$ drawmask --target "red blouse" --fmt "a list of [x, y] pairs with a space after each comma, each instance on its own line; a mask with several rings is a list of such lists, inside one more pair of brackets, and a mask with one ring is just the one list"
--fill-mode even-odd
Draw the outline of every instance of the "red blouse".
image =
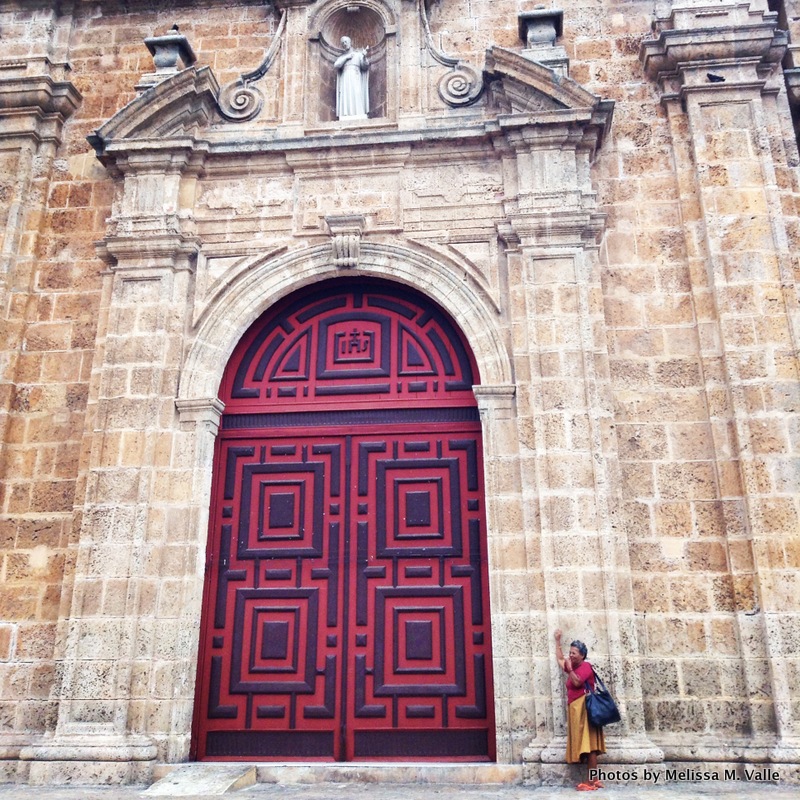
[[[574, 687], [568, 674], [566, 682], [568, 697], [568, 704], [570, 704], [584, 695], [585, 691], [584, 685], [587, 680], [593, 691], [595, 685], [595, 681], [592, 667], [590, 663], [584, 660], [581, 664], [574, 669], [574, 674], [582, 681], [579, 687]], [[567, 672], [566, 667], [563, 671]]]

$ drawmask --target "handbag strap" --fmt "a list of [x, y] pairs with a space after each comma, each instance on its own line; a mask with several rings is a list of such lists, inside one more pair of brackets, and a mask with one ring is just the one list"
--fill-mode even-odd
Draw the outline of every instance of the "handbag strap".
[[[604, 683], [592, 665], [592, 671], [595, 679], [596, 685], [600, 684], [599, 685], [602, 691], [607, 691], [606, 687]], [[588, 680], [587, 682], [588, 686]]]

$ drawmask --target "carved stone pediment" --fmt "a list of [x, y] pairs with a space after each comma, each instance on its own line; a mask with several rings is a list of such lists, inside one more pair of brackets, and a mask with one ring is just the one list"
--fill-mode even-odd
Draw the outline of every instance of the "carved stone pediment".
[[549, 123], [570, 122], [579, 123], [584, 132], [589, 149], [593, 151], [599, 146], [611, 123], [614, 105], [613, 101], [604, 100], [588, 91], [575, 81], [517, 52], [497, 46], [487, 50], [485, 73], [494, 102], [502, 113], [518, 117], [524, 116], [535, 117], [538, 125]]
[[93, 134], [88, 137], [101, 160], [114, 141], [158, 139], [191, 135], [208, 126], [218, 115], [217, 99], [220, 87], [209, 67], [190, 67], [179, 72], [144, 92], [122, 109]]
[[593, 108], [600, 102], [599, 98], [589, 92], [572, 79], [561, 75], [549, 68], [511, 50], [496, 46], [487, 51], [485, 72], [490, 81], [502, 81], [504, 93], [510, 102], [512, 113], [525, 113], [530, 111]]

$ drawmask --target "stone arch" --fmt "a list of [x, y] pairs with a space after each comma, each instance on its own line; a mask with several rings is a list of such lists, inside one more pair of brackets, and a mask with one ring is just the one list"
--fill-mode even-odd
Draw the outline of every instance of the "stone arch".
[[[489, 291], [470, 273], [468, 267], [444, 255], [406, 246], [362, 242], [358, 270], [334, 268], [329, 243], [272, 257], [254, 257], [240, 267], [235, 277], [221, 285], [200, 314], [182, 372], [177, 401], [181, 429], [192, 443], [192, 502], [185, 515], [199, 553], [204, 552], [208, 534], [213, 450], [223, 405], [217, 398], [223, 371], [241, 337], [262, 313], [281, 299], [315, 283], [338, 277], [369, 276], [395, 282], [421, 292], [447, 312], [470, 346], [481, 380], [475, 391], [483, 426], [492, 629], [503, 630], [510, 610], [500, 587], [512, 566], [502, 554], [504, 503], [521, 496], [518, 481], [509, 478], [506, 466], [517, 441], [514, 412], [513, 368], [499, 322], [501, 314]], [[498, 720], [524, 713], [520, 703], [506, 688], [511, 684], [514, 659], [502, 635], [493, 646], [495, 685], [495, 708]], [[512, 731], [497, 727], [497, 762], [511, 764], [514, 748]], [[193, 577], [196, 601], [189, 610], [191, 619], [200, 620], [203, 571], [201, 567]], [[188, 746], [184, 727], [179, 728], [171, 760], [185, 760]], [[197, 667], [198, 643], [195, 639], [183, 663], [188, 677]], [[185, 701], [185, 709], [194, 704], [195, 683]]]
[[[256, 258], [252, 267], [242, 269], [237, 280], [220, 290], [200, 317], [194, 341], [187, 356], [179, 388], [179, 403], [215, 398], [224, 366], [242, 335], [265, 309], [292, 292], [328, 278], [355, 274], [352, 270], [343, 271], [331, 265], [329, 244], [283, 255], [259, 264]], [[498, 313], [486, 290], [472, 281], [462, 279], [464, 271], [426, 253], [394, 245], [362, 243], [358, 274], [391, 280], [418, 290], [440, 305], [462, 330], [474, 353], [483, 385], [507, 385], [513, 382], [511, 363], [498, 326]]]

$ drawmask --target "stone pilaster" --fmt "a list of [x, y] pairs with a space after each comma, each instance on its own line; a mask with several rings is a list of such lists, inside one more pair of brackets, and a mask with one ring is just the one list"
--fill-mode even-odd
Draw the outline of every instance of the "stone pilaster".
[[[657, 20], [658, 37], [643, 43], [641, 57], [648, 75], [659, 82], [673, 132], [693, 286], [716, 457], [718, 493], [726, 512], [727, 555], [733, 582], [738, 643], [744, 666], [751, 736], [741, 749], [751, 757], [791, 762], [800, 759], [800, 722], [797, 715], [797, 687], [789, 684], [798, 653], [790, 632], [798, 627], [796, 556], [800, 526], [799, 462], [791, 447], [791, 418], [800, 395], [796, 360], [800, 327], [792, 224], [796, 222], [787, 204], [797, 152], [785, 153], [780, 118], [788, 116], [778, 68], [787, 40], [777, 23], [777, 15], [754, 3], [724, 3], [711, 6], [680, 4], [675, 5], [669, 18]], [[720, 761], [725, 747], [711, 746], [707, 753], [693, 752]]]
[[535, 704], [530, 668], [531, 630], [529, 610], [537, 590], [528, 573], [530, 559], [527, 542], [520, 538], [524, 507], [519, 466], [519, 438], [515, 415], [515, 385], [483, 385], [474, 387], [482, 422], [486, 484], [487, 520], [493, 643], [496, 727], [498, 732], [497, 759], [500, 763], [517, 763], [529, 737], [528, 731], [535, 728], [534, 714]]
[[506, 165], [517, 173], [507, 180], [517, 191], [506, 203], [510, 306], [514, 322], [512, 335], [517, 379], [517, 417], [522, 445], [520, 455], [522, 483], [527, 497], [523, 518], [524, 530], [536, 531], [528, 545], [531, 576], [541, 575], [541, 584], [531, 590], [536, 734], [524, 754], [531, 780], [564, 772], [565, 714], [561, 674], [554, 668], [553, 630], [563, 627], [567, 636], [586, 639], [599, 670], [609, 679], [624, 713], [624, 724], [609, 731], [609, 762], [636, 763], [659, 761], [663, 754], [647, 740], [645, 733], [627, 541], [615, 518], [620, 488], [597, 245], [603, 226], [589, 179], [589, 165], [600, 134], [588, 115], [583, 123], [560, 123], [507, 131], [499, 147], [507, 148]]
[[[16, 494], [29, 494], [34, 480], [19, 467], [23, 450], [32, 455], [42, 444], [7, 435], [18, 408], [19, 399], [31, 391], [32, 375], [20, 376], [28, 338], [37, 339], [32, 330], [40, 320], [41, 293], [37, 289], [37, 268], [44, 214], [53, 175], [53, 167], [67, 119], [77, 110], [82, 98], [70, 79], [69, 66], [42, 55], [0, 61], [0, 184], [3, 198], [0, 208], [0, 307], [3, 321], [0, 348], [0, 467], [5, 499], [0, 505], [0, 524], [14, 526], [36, 518], [41, 506], [8, 502]], [[12, 601], [23, 594], [22, 587], [4, 568], [2, 593], [13, 600], [7, 604], [3, 619], [5, 634], [9, 640], [34, 633], [42, 642], [37, 659], [27, 659], [27, 663], [16, 663], [17, 655], [6, 650], [0, 687], [0, 700], [5, 708], [17, 707], [9, 716], [24, 721], [18, 733], [0, 733], [0, 753], [3, 759], [14, 758], [34, 736], [32, 730], [41, 731], [46, 725], [41, 709], [46, 703], [25, 703], [18, 687], [25, 686], [42, 666], [38, 659], [51, 659], [51, 646], [43, 632], [54, 625], [53, 615], [38, 607], [34, 616], [22, 610], [24, 603]], [[66, 526], [70, 524], [71, 508], [67, 506], [50, 515]], [[53, 24], [52, 51], [60, 51], [60, 30]], [[54, 422], [50, 434], [61, 441], [69, 435]], [[42, 597], [46, 587], [30, 582], [33, 595]], [[53, 547], [47, 557], [61, 559]], [[47, 46], [48, 42], [37, 42], [37, 51]], [[50, 324], [49, 334], [57, 327]]]
[[[78, 501], [82, 517], [70, 606], [61, 627], [62, 678], [57, 726], [53, 738], [23, 752], [22, 757], [31, 761], [31, 782], [67, 782], [93, 761], [92, 771], [102, 782], [146, 780], [156, 755], [186, 758], [188, 742], [165, 741], [163, 731], [190, 730], [192, 671], [185, 666], [197, 632], [181, 615], [202, 589], [202, 553], [184, 509], [194, 492], [194, 453], [185, 453], [187, 447], [208, 445], [209, 438], [181, 432], [175, 407], [179, 370], [192, 297], [197, 246], [183, 204], [193, 201], [193, 182], [203, 161], [185, 141], [144, 145], [133, 143], [127, 152], [106, 153], [108, 167], [124, 177], [123, 192], [113, 211], [101, 252], [109, 266], [104, 287], [90, 401], [89, 462], [84, 498]], [[185, 419], [207, 428], [220, 411], [211, 404], [203, 419], [192, 419], [192, 408], [182, 409]], [[163, 734], [157, 742], [148, 735], [152, 730]], [[170, 724], [177, 715], [182, 724]]]
[[305, 115], [306, 74], [308, 59], [308, 16], [313, 0], [280, 0], [279, 7], [287, 12], [287, 19], [284, 45], [282, 49], [284, 85], [283, 90], [283, 123], [281, 127], [284, 136], [303, 135]]

